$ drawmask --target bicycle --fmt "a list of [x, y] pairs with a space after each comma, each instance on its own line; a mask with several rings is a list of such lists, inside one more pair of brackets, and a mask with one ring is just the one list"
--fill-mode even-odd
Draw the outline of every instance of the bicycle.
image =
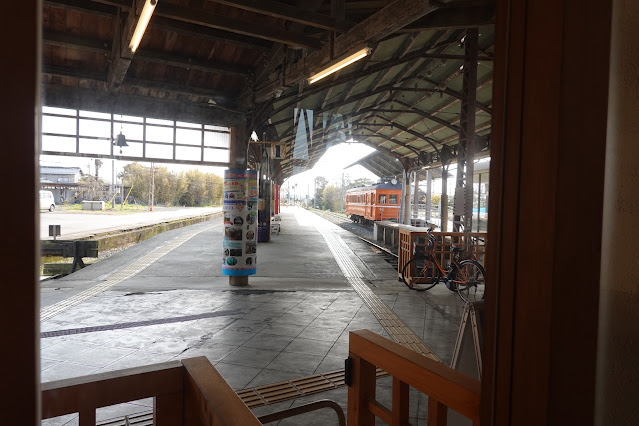
[[[461, 247], [452, 247], [452, 260], [450, 266], [444, 270], [434, 254], [435, 236], [428, 230], [428, 237], [429, 241], [423, 254], [418, 252], [415, 256], [406, 263], [402, 269], [402, 281], [410, 288], [420, 291], [425, 291], [430, 289], [440, 282], [447, 284], [450, 283], [450, 289], [457, 292], [460, 297], [464, 302], [482, 300], [484, 296], [485, 282], [485, 270], [474, 257], [461, 259], [461, 254], [467, 251]], [[406, 278], [410, 270], [413, 285], [409, 285]], [[423, 286], [415, 288], [415, 284]]]

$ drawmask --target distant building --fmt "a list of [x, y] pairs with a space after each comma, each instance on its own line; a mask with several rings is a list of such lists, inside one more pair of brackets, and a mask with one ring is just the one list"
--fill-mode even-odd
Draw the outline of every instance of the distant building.
[[53, 192], [56, 204], [61, 204], [77, 195], [79, 191], [78, 182], [83, 174], [81, 168], [77, 167], [60, 167], [40, 166], [40, 183], [41, 189], [46, 189]]

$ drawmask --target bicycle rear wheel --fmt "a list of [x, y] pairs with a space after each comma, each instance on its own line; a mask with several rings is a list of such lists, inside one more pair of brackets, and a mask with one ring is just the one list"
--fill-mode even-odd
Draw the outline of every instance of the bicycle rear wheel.
[[[441, 274], [435, 263], [431, 257], [427, 258], [421, 257], [414, 257], [404, 265], [402, 272], [402, 282], [410, 288], [421, 291], [430, 289], [440, 281]], [[412, 285], [409, 284], [409, 276], [412, 278], [410, 280]]]
[[464, 260], [458, 266], [456, 284], [457, 291], [460, 297], [464, 302], [469, 301], [478, 301], [484, 299], [485, 279], [485, 272], [482, 266], [477, 262], [473, 260]]

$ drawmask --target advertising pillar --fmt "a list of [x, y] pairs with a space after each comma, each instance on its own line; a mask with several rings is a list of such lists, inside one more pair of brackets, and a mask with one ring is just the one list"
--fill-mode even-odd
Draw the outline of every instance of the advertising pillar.
[[255, 203], [253, 203], [252, 215], [249, 205], [250, 185], [250, 176], [257, 176], [251, 174], [251, 171], [240, 169], [230, 169], [225, 171], [224, 180], [224, 200], [223, 204], [224, 222], [223, 257], [222, 274], [230, 276], [247, 276], [256, 274], [256, 246], [254, 225], [256, 221], [255, 208]]

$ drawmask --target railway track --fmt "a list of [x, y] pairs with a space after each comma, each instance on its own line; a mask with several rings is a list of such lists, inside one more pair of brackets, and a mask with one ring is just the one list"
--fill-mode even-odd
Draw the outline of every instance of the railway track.
[[377, 243], [372, 240], [372, 231], [371, 227], [366, 225], [352, 222], [346, 215], [340, 213], [323, 211], [324, 210], [312, 209], [308, 209], [312, 212], [321, 216], [335, 224], [349, 231], [358, 236], [363, 241], [370, 245], [374, 251], [381, 256], [396, 269], [398, 265], [398, 255], [391, 250]]

